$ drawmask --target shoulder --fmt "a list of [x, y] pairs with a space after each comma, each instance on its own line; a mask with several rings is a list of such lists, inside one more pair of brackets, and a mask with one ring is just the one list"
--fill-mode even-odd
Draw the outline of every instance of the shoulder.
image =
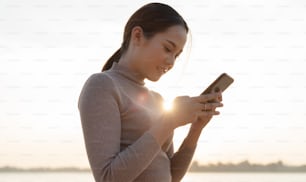
[[88, 77], [87, 82], [92, 83], [110, 83], [111, 81], [110, 77], [106, 74], [108, 73], [102, 72], [98, 73], [94, 73]]
[[117, 89], [113, 80], [106, 72], [103, 72], [99, 73], [95, 73], [89, 76], [87, 80], [85, 82], [81, 91], [81, 97], [85, 96], [88, 97], [98, 97], [102, 96], [104, 97], [108, 96], [113, 95], [117, 92]]
[[98, 88], [101, 87], [106, 88], [110, 88], [114, 86], [114, 83], [110, 76], [106, 72], [102, 72], [100, 73], [95, 73], [89, 76], [89, 77], [86, 81], [84, 85], [85, 89], [87, 87], [94, 87]]
[[85, 103], [93, 103], [105, 101], [110, 99], [114, 99], [118, 98], [117, 88], [116, 87], [112, 78], [105, 72], [100, 72], [102, 73], [95, 73], [89, 76], [82, 88], [79, 98], [79, 106]]

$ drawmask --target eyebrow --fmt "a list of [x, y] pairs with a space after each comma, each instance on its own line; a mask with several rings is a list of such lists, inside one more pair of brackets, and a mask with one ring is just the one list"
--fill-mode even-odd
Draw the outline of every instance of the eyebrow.
[[172, 41], [167, 39], [165, 40], [172, 45], [172, 46], [176, 48], [176, 44]]

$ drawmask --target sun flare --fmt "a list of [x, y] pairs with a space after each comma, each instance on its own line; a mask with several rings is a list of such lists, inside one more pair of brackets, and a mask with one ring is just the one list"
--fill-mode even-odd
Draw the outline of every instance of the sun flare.
[[169, 111], [173, 109], [173, 101], [171, 100], [165, 100], [163, 104], [163, 106], [164, 110]]

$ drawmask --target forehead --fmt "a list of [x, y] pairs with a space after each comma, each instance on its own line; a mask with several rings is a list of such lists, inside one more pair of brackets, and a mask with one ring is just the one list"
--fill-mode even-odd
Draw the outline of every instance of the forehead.
[[187, 37], [187, 33], [186, 29], [183, 26], [177, 25], [173, 26], [172, 26], [167, 29], [166, 30], [166, 31], [156, 34], [156, 38], [157, 38], [163, 41], [170, 41], [174, 43], [178, 47], [183, 48], [184, 45], [186, 41]]

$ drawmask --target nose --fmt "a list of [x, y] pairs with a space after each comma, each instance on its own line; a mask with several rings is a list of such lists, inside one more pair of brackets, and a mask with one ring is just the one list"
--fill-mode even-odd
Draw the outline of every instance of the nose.
[[172, 66], [174, 65], [176, 58], [175, 56], [169, 56], [166, 60], [166, 64]]

